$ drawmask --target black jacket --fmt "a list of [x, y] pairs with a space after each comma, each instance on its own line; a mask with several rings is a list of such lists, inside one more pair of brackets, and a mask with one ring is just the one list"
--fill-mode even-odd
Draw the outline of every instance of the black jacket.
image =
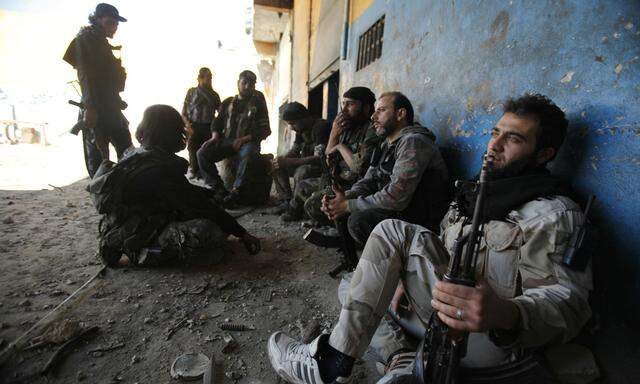
[[98, 110], [113, 109], [122, 110], [123, 103], [118, 93], [123, 91], [126, 78], [125, 70], [121, 65], [121, 61], [114, 56], [112, 51], [114, 47], [109, 44], [106, 37], [100, 32], [96, 26], [88, 26], [82, 28], [68, 46], [63, 59], [77, 69], [78, 77], [82, 91], [82, 101], [87, 108], [94, 108]]
[[[239, 237], [245, 234], [246, 230], [231, 216], [223, 209], [214, 203], [206, 189], [193, 185], [185, 178], [188, 162], [182, 158], [158, 149], [138, 148], [127, 153], [118, 165], [132, 165], [132, 177], [128, 178], [123, 195], [123, 202], [125, 206], [134, 207], [148, 217], [160, 215], [170, 216], [172, 220], [183, 221], [200, 218], [208, 219], [214, 222], [225, 232]], [[140, 164], [140, 169], [144, 163], [144, 169], [140, 172], [136, 172], [136, 164]]]

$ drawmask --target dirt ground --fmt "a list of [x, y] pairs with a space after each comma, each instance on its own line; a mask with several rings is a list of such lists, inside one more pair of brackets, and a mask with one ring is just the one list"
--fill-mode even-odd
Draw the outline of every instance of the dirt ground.
[[[337, 281], [326, 274], [340, 260], [335, 251], [319, 249], [306, 243], [301, 237], [305, 230], [300, 223], [286, 224], [264, 210], [258, 209], [238, 219], [240, 223], [262, 239], [262, 253], [251, 257], [236, 240], [229, 241], [226, 258], [220, 265], [206, 269], [182, 268], [147, 269], [131, 268], [110, 269], [90, 285], [88, 295], [73, 305], [56, 324], [78, 321], [83, 327], [98, 326], [100, 331], [74, 348], [53, 375], [19, 380], [40, 371], [59, 345], [45, 344], [19, 353], [0, 368], [0, 382], [57, 383], [85, 382], [96, 383], [161, 383], [178, 382], [169, 375], [173, 359], [184, 353], [196, 351], [216, 358], [223, 383], [275, 383], [279, 380], [270, 365], [266, 351], [267, 338], [275, 330], [284, 330], [294, 337], [300, 337], [300, 326], [315, 320], [326, 330], [330, 330], [338, 316]], [[96, 238], [99, 219], [84, 188], [88, 181], [84, 179], [64, 187], [38, 191], [0, 191], [0, 258], [0, 345], [3, 349], [77, 289], [102, 267], [96, 256]], [[377, 376], [370, 362], [356, 366], [355, 382], [374, 383]], [[253, 331], [232, 332], [222, 331], [218, 326], [226, 321], [256, 327]], [[225, 332], [237, 339], [238, 346], [229, 353], [222, 353]]]

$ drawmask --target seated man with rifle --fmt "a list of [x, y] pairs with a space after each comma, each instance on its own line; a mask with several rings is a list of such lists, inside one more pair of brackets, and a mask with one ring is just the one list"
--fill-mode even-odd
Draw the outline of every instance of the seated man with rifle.
[[[340, 383], [349, 381], [355, 359], [361, 358], [367, 349], [386, 365], [384, 378], [377, 382], [449, 383], [464, 382], [472, 378], [481, 383], [545, 382], [543, 366], [532, 353], [541, 347], [568, 341], [577, 335], [591, 314], [587, 299], [592, 286], [590, 265], [586, 254], [579, 252], [585, 217], [577, 204], [568, 197], [569, 190], [562, 180], [551, 175], [545, 167], [556, 155], [565, 137], [568, 124], [563, 111], [544, 95], [528, 95], [506, 102], [503, 115], [493, 128], [478, 182], [459, 183], [457, 197], [442, 221], [440, 237], [423, 227], [398, 220], [386, 220], [376, 227], [369, 238], [342, 303], [341, 315], [331, 334], [320, 335], [307, 346], [278, 331], [269, 338], [268, 347], [271, 363], [280, 376], [293, 383], [313, 382], [318, 383]], [[419, 339], [419, 347], [385, 316], [389, 308], [397, 307], [398, 297], [406, 296], [415, 315], [426, 330]]]
[[332, 185], [336, 184], [343, 190], [347, 189], [359, 179], [363, 177], [368, 168], [372, 153], [379, 143], [380, 139], [376, 134], [371, 119], [376, 99], [375, 95], [369, 88], [357, 86], [349, 89], [343, 94], [342, 109], [334, 119], [325, 151], [326, 161], [322, 162], [323, 169], [321, 177], [304, 179], [296, 190], [288, 213], [282, 216], [284, 221], [302, 220], [303, 212], [317, 224], [329, 224], [326, 216], [321, 210], [323, 195], [332, 194]]
[[362, 248], [376, 225], [383, 220], [390, 218], [396, 218], [424, 226], [437, 232], [438, 224], [445, 212], [449, 199], [449, 184], [448, 171], [435, 140], [435, 135], [427, 128], [414, 123], [414, 113], [412, 105], [408, 98], [400, 92], [388, 92], [381, 95], [375, 105], [375, 110], [371, 118], [377, 135], [382, 139], [382, 143], [374, 150], [366, 174], [346, 191], [334, 188], [335, 195], [324, 195], [322, 209], [330, 220], [335, 220], [337, 229], [342, 239], [342, 250], [345, 258], [341, 266], [330, 273], [334, 277], [342, 268], [351, 271], [357, 263], [356, 248]]

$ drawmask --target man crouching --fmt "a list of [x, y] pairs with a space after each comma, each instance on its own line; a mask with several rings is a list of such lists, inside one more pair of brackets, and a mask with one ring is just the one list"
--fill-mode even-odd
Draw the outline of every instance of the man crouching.
[[[483, 238], [478, 249], [477, 284], [473, 288], [441, 281], [456, 239], [468, 232], [477, 194], [473, 189], [462, 191], [441, 222], [440, 237], [424, 227], [397, 220], [386, 220], [376, 226], [367, 242], [346, 294], [341, 296], [342, 308], [339, 319], [330, 335], [321, 335], [307, 346], [279, 332], [272, 335], [267, 345], [271, 363], [280, 376], [293, 383], [308, 383], [307, 376], [317, 383], [341, 383], [349, 380], [355, 359], [361, 358], [367, 350], [386, 366], [385, 375], [378, 383], [390, 383], [412, 375], [417, 345], [383, 315], [405, 295], [419, 321], [426, 326], [433, 312], [452, 330], [470, 332], [465, 356], [459, 366], [463, 368], [499, 367], [509, 362], [516, 362], [534, 349], [568, 341], [576, 336], [591, 314], [587, 299], [592, 286], [590, 268], [575, 270], [563, 265], [562, 260], [573, 232], [585, 220], [579, 206], [568, 197], [569, 191], [561, 180], [549, 174], [546, 164], [554, 158], [566, 135], [568, 123], [563, 112], [549, 99], [541, 95], [526, 95], [506, 103], [503, 115], [493, 128], [486, 152], [492, 163], [485, 204]], [[545, 382], [542, 366], [536, 365], [536, 379], [530, 382]]]
[[260, 251], [260, 241], [251, 235], [224, 210], [215, 204], [208, 190], [189, 183], [185, 176], [189, 162], [174, 154], [185, 148], [186, 140], [185, 125], [179, 113], [172, 107], [165, 105], [153, 105], [145, 110], [142, 120], [136, 131], [136, 137], [142, 146], [126, 152], [124, 157], [116, 164], [104, 161], [88, 187], [95, 205], [102, 217], [99, 229], [99, 255], [106, 265], [115, 267], [124, 252], [133, 265], [153, 266], [170, 263], [197, 264], [213, 264], [222, 258], [222, 243], [230, 233], [241, 240], [252, 255]]

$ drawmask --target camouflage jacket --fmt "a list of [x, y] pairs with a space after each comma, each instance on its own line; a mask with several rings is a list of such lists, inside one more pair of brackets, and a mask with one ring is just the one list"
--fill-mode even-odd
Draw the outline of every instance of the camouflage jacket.
[[220, 106], [221, 102], [218, 93], [212, 89], [199, 86], [189, 89], [184, 100], [182, 113], [192, 123], [207, 124], [211, 124], [214, 120], [216, 112]]
[[[527, 348], [540, 346], [555, 342], [565, 342], [575, 337], [589, 318], [591, 314], [587, 299], [592, 286], [590, 265], [585, 271], [575, 271], [562, 264], [562, 259], [573, 231], [584, 219], [579, 206], [569, 198], [561, 196], [533, 200], [511, 211], [504, 220], [493, 220], [484, 225], [482, 239], [478, 257], [478, 271], [485, 270], [485, 278], [497, 294], [503, 298], [510, 299], [519, 309], [522, 321], [515, 339], [504, 345], [488, 333], [471, 333], [467, 359], [486, 366], [504, 361], [515, 348]], [[451, 208], [441, 222], [441, 238], [448, 251], [452, 253], [455, 239], [461, 234], [467, 233], [470, 227], [465, 217], [459, 214], [455, 208]]]
[[338, 173], [341, 179], [350, 183], [353, 183], [364, 176], [368, 168], [373, 153], [380, 143], [380, 137], [376, 135], [374, 126], [369, 122], [355, 128], [346, 130], [338, 137], [338, 143], [343, 144], [349, 148], [353, 154], [355, 164], [351, 169], [342, 158], [338, 164]]
[[259, 91], [254, 91], [252, 95], [246, 99], [241, 99], [237, 96], [227, 98], [222, 103], [217, 117], [212, 124], [212, 131], [216, 131], [220, 133], [225, 137], [232, 140], [249, 134], [253, 136], [253, 141], [257, 143], [267, 138], [271, 133], [268, 112], [264, 95]]
[[399, 138], [392, 143], [385, 141], [374, 151], [370, 165], [364, 177], [353, 185], [345, 194], [348, 199], [348, 210], [352, 212], [375, 208], [399, 212], [405, 220], [436, 230], [449, 202], [448, 170], [438, 148], [435, 144], [435, 135], [427, 128], [420, 126], [411, 126], [403, 129]]

